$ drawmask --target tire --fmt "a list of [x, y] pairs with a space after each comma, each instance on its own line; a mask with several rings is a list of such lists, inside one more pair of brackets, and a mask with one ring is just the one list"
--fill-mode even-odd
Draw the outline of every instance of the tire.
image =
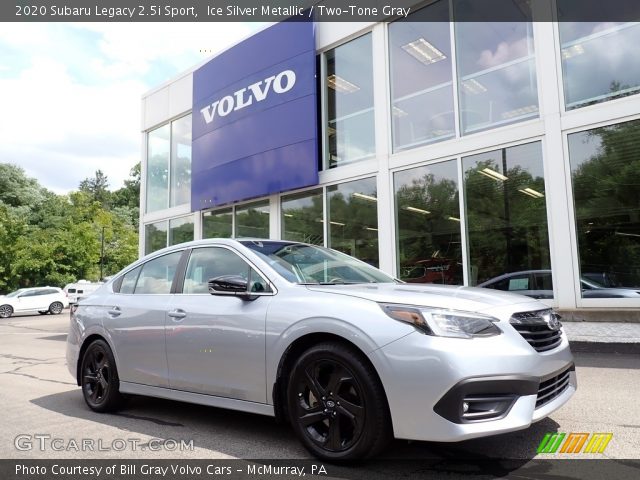
[[290, 373], [287, 390], [287, 403], [290, 422], [296, 434], [306, 448], [320, 459], [330, 461], [350, 460], [373, 457], [381, 451], [391, 437], [391, 421], [384, 391], [374, 370], [358, 351], [338, 343], [322, 343], [308, 349], [297, 359]]
[[114, 411], [120, 408], [124, 402], [124, 398], [119, 391], [119, 379], [114, 357], [108, 344], [103, 340], [96, 340], [88, 346], [83, 356], [80, 373], [82, 390], [85, 402], [93, 410], [101, 413]]
[[53, 302], [49, 307], [48, 311], [52, 314], [61, 314], [64, 308], [63, 304], [60, 302]]
[[0, 305], [0, 318], [9, 318], [14, 313], [13, 308], [9, 305], [4, 304], [6, 305]]

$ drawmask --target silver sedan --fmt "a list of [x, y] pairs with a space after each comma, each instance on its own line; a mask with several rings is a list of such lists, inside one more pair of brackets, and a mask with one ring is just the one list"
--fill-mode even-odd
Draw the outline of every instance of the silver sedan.
[[545, 305], [527, 297], [477, 288], [434, 285], [405, 284], [360, 261], [330, 249], [289, 241], [224, 239], [189, 242], [158, 251], [129, 266], [72, 310], [66, 360], [88, 406], [96, 412], [112, 411], [122, 406], [127, 394], [153, 396], [273, 416], [288, 421], [304, 446], [321, 459], [334, 460], [371, 457], [379, 453], [390, 438], [438, 441], [455, 441], [523, 429], [561, 407], [576, 391], [576, 374], [568, 343], [556, 314]]

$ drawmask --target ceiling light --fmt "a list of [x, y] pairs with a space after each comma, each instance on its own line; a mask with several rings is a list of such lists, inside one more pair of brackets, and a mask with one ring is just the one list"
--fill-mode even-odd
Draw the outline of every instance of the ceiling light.
[[537, 191], [531, 188], [526, 188], [522, 189], [519, 189], [520, 192], [534, 198], [543, 198], [544, 194]]
[[376, 231], [377, 233], [378, 229], [377, 228], [369, 227], [365, 227], [365, 229], [371, 231]]
[[329, 76], [328, 75], [327, 80], [328, 86], [341, 93], [352, 93], [360, 90], [360, 87], [337, 75], [333, 74]]
[[419, 39], [402, 46], [401, 48], [423, 64], [428, 65], [448, 58], [443, 53], [433, 45], [421, 37]]
[[469, 79], [468, 80], [464, 80], [461, 84], [463, 88], [467, 93], [474, 94], [478, 94], [482, 93], [487, 92], [487, 88], [482, 84], [478, 81], [474, 79]]
[[406, 207], [401, 207], [405, 210], [426, 215], [430, 214], [431, 212], [427, 210], [422, 209], [410, 206], [404, 206]]
[[447, 219], [453, 221], [460, 222], [461, 220], [459, 218], [451, 216], [448, 216]]
[[506, 119], [510, 119], [516, 117], [524, 116], [529, 114], [538, 112], [538, 105], [530, 105], [523, 107], [519, 108], [509, 111], [501, 113], [502, 118]]
[[373, 196], [367, 195], [362, 193], [354, 192], [356, 193], [352, 193], [352, 196], [357, 198], [373, 202], [377, 202], [377, 198]]
[[489, 168], [485, 168], [482, 170], [478, 172], [490, 178], [500, 181], [505, 181], [509, 178]]
[[567, 59], [580, 55], [584, 53], [584, 49], [582, 45], [578, 43], [571, 46], [562, 49], [562, 58], [566, 60]]
[[329, 223], [334, 225], [341, 226], [345, 226], [346, 224], [344, 223], [332, 221], [329, 222]]
[[292, 218], [293, 216], [293, 214], [285, 213], [284, 212], [284, 217]]

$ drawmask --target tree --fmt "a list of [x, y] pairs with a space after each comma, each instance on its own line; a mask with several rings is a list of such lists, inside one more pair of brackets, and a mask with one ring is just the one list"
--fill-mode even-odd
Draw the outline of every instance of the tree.
[[0, 164], [0, 294], [22, 287], [50, 285], [60, 287], [80, 279], [98, 280], [100, 269], [102, 235], [104, 231], [104, 275], [112, 275], [136, 259], [138, 250], [138, 231], [140, 172], [139, 165], [132, 169], [130, 179], [125, 182], [125, 186], [113, 194], [107, 190], [108, 178], [98, 169], [95, 178], [88, 178], [81, 182], [79, 190], [66, 195], [58, 195], [45, 189], [34, 179], [27, 177], [21, 168], [8, 164]]
[[0, 163], [0, 202], [12, 207], [27, 207], [30, 209], [42, 203], [43, 199], [42, 189], [36, 180], [27, 176], [22, 168], [12, 164]]
[[86, 178], [80, 183], [79, 188], [80, 192], [86, 193], [95, 201], [100, 203], [104, 207], [110, 206], [111, 194], [107, 187], [109, 186], [108, 177], [100, 170], [96, 170], [94, 178]]

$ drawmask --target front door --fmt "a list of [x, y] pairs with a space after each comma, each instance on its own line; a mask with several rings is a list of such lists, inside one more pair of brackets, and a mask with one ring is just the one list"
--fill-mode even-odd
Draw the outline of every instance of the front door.
[[[269, 285], [235, 251], [222, 247], [202, 247], [193, 250], [187, 266], [182, 293], [174, 295], [168, 314], [166, 330], [167, 356], [170, 386], [174, 389], [262, 403], [266, 403], [265, 354], [265, 319], [268, 306], [272, 298], [269, 294]], [[224, 275], [240, 275], [249, 280], [254, 290], [263, 294], [250, 301], [233, 296], [213, 296], [208, 291], [207, 280]]]

